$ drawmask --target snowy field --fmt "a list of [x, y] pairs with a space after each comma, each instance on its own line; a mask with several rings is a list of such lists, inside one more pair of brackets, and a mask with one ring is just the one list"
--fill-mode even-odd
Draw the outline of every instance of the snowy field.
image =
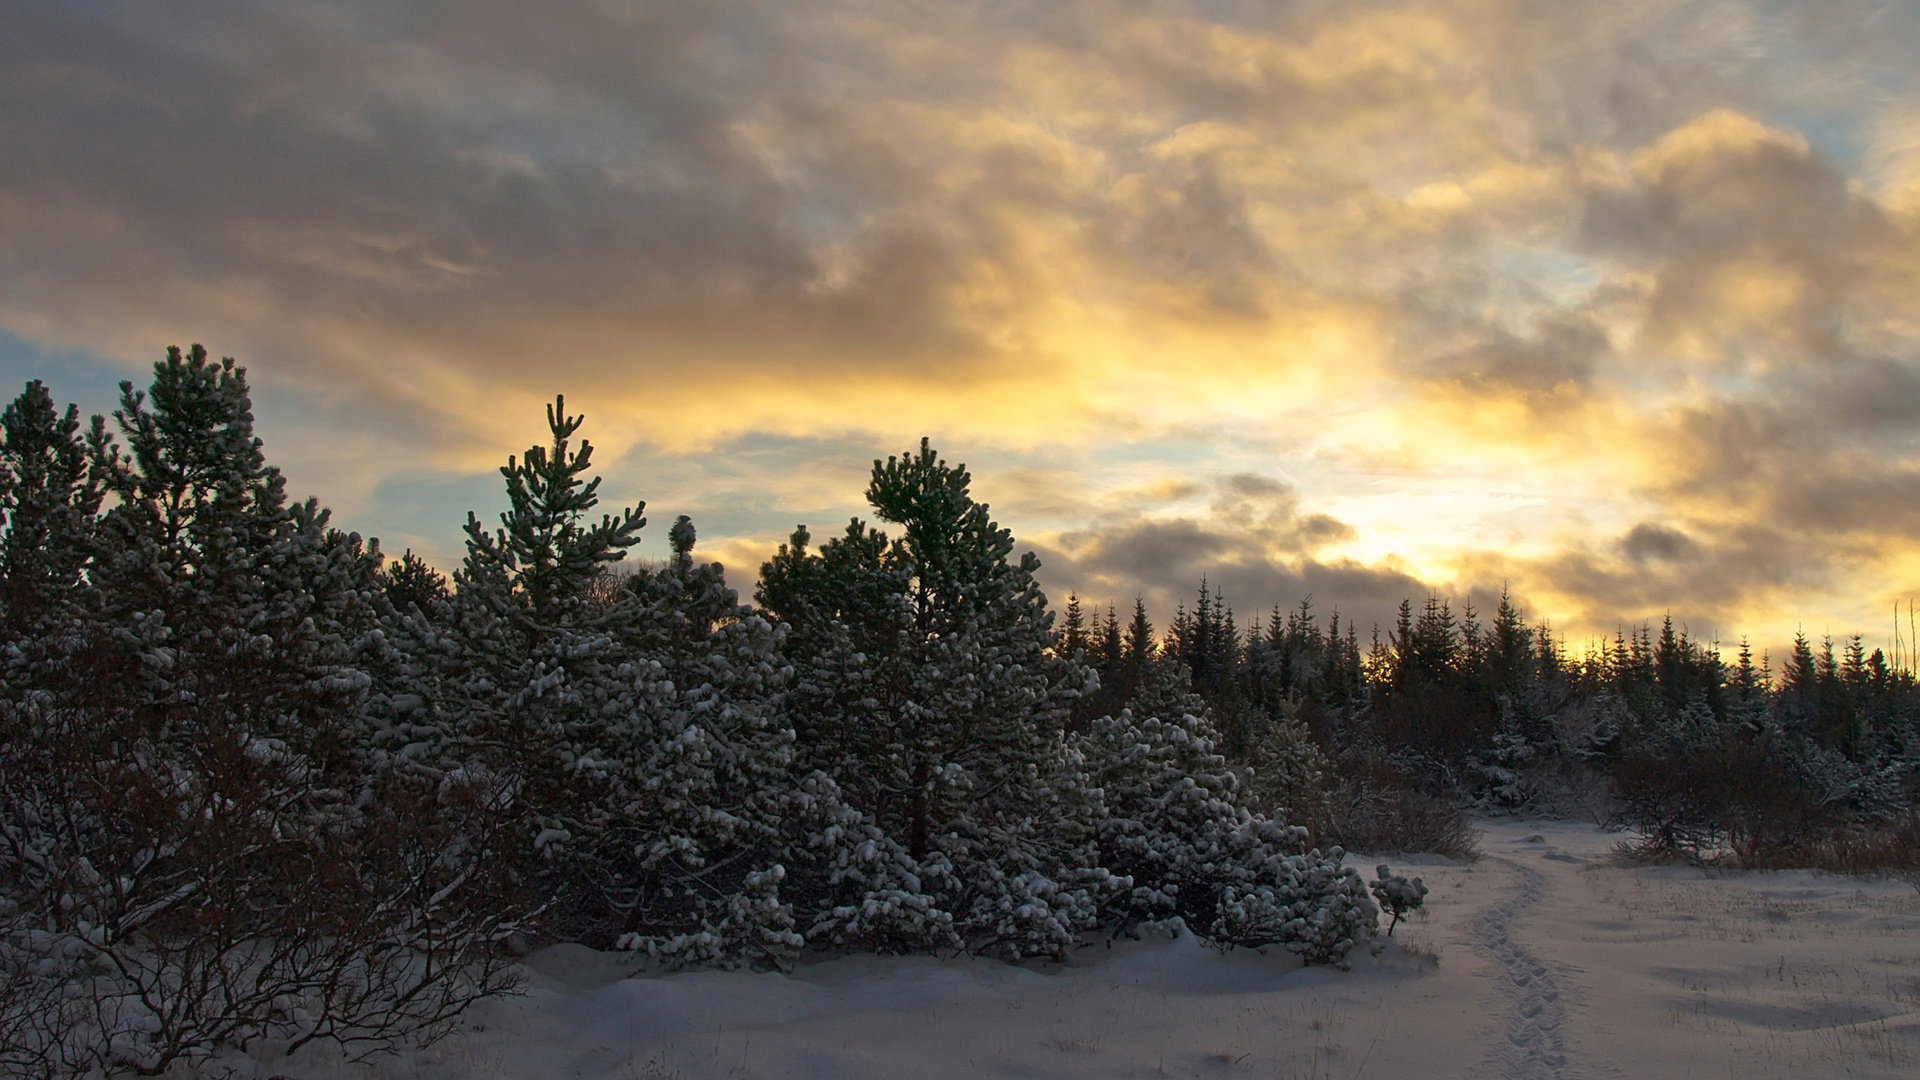
[[1617, 866], [1608, 853], [1620, 837], [1572, 823], [1487, 822], [1478, 864], [1395, 860], [1430, 885], [1429, 912], [1398, 929], [1394, 946], [1348, 971], [1303, 968], [1289, 955], [1219, 954], [1184, 937], [1090, 946], [1064, 966], [1025, 968], [978, 960], [852, 958], [805, 965], [790, 976], [711, 972], [627, 978], [617, 957], [565, 945], [530, 957], [525, 995], [478, 1006], [457, 1035], [426, 1049], [357, 1066], [315, 1047], [290, 1060], [263, 1046], [252, 1059], [221, 1061], [240, 1075], [317, 1080], [499, 1078], [695, 1078], [1254, 1077], [1296, 1080], [1411, 1077], [1767, 1078], [1920, 1076], [1920, 894], [1911, 884], [1810, 873], [1726, 873]]

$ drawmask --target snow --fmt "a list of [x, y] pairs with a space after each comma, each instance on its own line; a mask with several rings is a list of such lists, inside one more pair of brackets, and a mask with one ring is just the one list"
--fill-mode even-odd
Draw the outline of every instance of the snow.
[[1423, 876], [1432, 894], [1379, 957], [1357, 958], [1352, 971], [1306, 967], [1285, 951], [1217, 953], [1188, 936], [1153, 935], [1083, 948], [1065, 965], [922, 957], [850, 957], [803, 964], [790, 975], [723, 972], [627, 975], [636, 958], [561, 945], [528, 957], [524, 995], [481, 1004], [448, 1041], [363, 1065], [342, 1062], [336, 1050], [311, 1046], [289, 1060], [267, 1046], [222, 1062], [242, 1074], [309, 1080], [419, 1078], [663, 1078], [1257, 1077], [1293, 1080], [1397, 1076], [1499, 1078], [1912, 1077], [1920, 1071], [1920, 893], [1909, 883], [1804, 872], [1742, 873], [1618, 865], [1609, 851], [1622, 838], [1580, 823], [1485, 821], [1480, 862], [1393, 858], [1395, 869]]

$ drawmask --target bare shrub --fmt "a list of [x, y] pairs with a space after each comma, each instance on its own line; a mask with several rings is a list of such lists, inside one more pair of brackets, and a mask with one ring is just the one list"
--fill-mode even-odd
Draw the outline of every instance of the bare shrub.
[[1875, 784], [1876, 776], [1848, 758], [1770, 725], [1748, 726], [1714, 719], [1702, 706], [1691, 706], [1654, 724], [1616, 758], [1613, 770], [1620, 808], [1614, 823], [1634, 828], [1641, 836], [1622, 845], [1621, 853], [1640, 860], [1733, 861], [1745, 866], [1811, 865], [1897, 858], [1901, 846], [1900, 797]]
[[1395, 757], [1363, 747], [1352, 748], [1340, 758], [1324, 797], [1324, 815], [1315, 829], [1315, 841], [1373, 854], [1428, 853], [1463, 859], [1477, 859], [1478, 831], [1472, 827], [1466, 810], [1448, 796], [1455, 786], [1442, 767], [1423, 760]]
[[437, 789], [389, 775], [355, 793], [327, 783], [305, 758], [201, 714], [175, 731], [158, 731], [135, 709], [35, 708], [10, 708], [0, 770], [0, 891], [6, 898], [0, 1018], [31, 1017], [0, 1040], [9, 1074], [54, 1075], [91, 1067], [151, 1074], [260, 1037], [284, 1038], [293, 1047], [325, 1038], [365, 1053], [440, 1034], [471, 1001], [512, 988], [514, 975], [494, 941], [514, 929], [512, 902], [494, 890], [491, 796], [467, 784]]
[[1857, 826], [1783, 845], [1743, 845], [1737, 856], [1741, 867], [1752, 869], [1818, 869], [1838, 873], [1861, 875], [1886, 874], [1905, 880], [1920, 888], [1920, 817], [1910, 817], [1902, 821]]
[[1329, 807], [1322, 834], [1324, 841], [1371, 854], [1428, 853], [1469, 860], [1477, 858], [1478, 830], [1474, 829], [1465, 810], [1438, 796], [1395, 785], [1359, 781], [1340, 784], [1328, 796]]

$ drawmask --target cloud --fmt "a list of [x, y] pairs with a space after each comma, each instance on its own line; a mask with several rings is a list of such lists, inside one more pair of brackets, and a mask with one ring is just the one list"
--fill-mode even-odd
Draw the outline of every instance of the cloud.
[[1630, 559], [1636, 562], [1656, 561], [1675, 562], [1690, 558], [1697, 548], [1694, 542], [1682, 532], [1651, 522], [1642, 522], [1629, 531], [1620, 541], [1621, 551]]
[[1544, 0], [1309, 5], [1101, 0], [981, 6], [839, 0], [788, 8], [741, 0], [256, 4], [206, 0], [177, 6], [18, 4], [0, 53], [0, 332], [136, 374], [165, 344], [199, 340], [250, 365], [276, 460], [369, 530], [429, 542], [420, 506], [473, 499], [501, 458], [539, 437], [540, 406], [558, 391], [585, 412], [614, 486], [702, 519], [702, 545], [744, 562], [803, 519], [820, 528], [858, 512], [865, 463], [932, 433], [1009, 523], [1045, 549], [1050, 584], [1173, 600], [1207, 573], [1253, 602], [1390, 603], [1432, 588], [1481, 597], [1508, 580], [1545, 615], [1602, 627], [1674, 606], [1702, 619], [1784, 626], [1791, 611], [1854, 620], [1920, 584], [1912, 537], [1920, 503], [1920, 143], [1920, 80], [1904, 53], [1920, 14], [1875, 2], [1571, 5]]
[[1351, 526], [1323, 513], [1303, 512], [1299, 492], [1284, 481], [1250, 472], [1218, 477], [1207, 486], [1210, 497], [1202, 514], [1128, 512], [1102, 517], [1090, 527], [1029, 538], [1042, 561], [1041, 581], [1055, 594], [1073, 592], [1093, 602], [1124, 603], [1137, 594], [1163, 622], [1206, 579], [1213, 590], [1250, 615], [1315, 594], [1341, 608], [1349, 618], [1383, 618], [1400, 599], [1427, 589], [1401, 568], [1363, 563], [1331, 549], [1354, 536]]

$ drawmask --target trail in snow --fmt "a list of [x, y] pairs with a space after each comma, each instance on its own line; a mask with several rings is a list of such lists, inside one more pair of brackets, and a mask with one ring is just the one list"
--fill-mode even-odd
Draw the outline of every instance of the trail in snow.
[[1546, 894], [1546, 879], [1539, 872], [1513, 860], [1496, 856], [1491, 859], [1516, 872], [1521, 886], [1512, 898], [1478, 916], [1473, 923], [1474, 939], [1500, 966], [1500, 990], [1508, 1000], [1504, 1037], [1491, 1056], [1490, 1065], [1501, 1080], [1561, 1080], [1570, 1075], [1565, 1042], [1566, 1012], [1560, 987], [1551, 970], [1513, 936], [1513, 924], [1524, 911], [1540, 902]]
[[1359, 956], [1352, 971], [1307, 967], [1285, 951], [1220, 953], [1187, 935], [1114, 941], [1077, 953], [1069, 964], [1017, 966], [975, 958], [849, 956], [807, 962], [788, 974], [702, 971], [629, 977], [632, 957], [558, 945], [526, 958], [527, 994], [479, 1003], [446, 1041], [357, 1065], [317, 1042], [290, 1056], [266, 1040], [208, 1063], [201, 1073], [243, 1080], [771, 1080], [975, 1080], [986, 1077], [1062, 1080], [1431, 1077], [1437, 1080], [1682, 1080], [1686, 1078], [1911, 1080], [1920, 1074], [1920, 895], [1903, 882], [1801, 872], [1749, 873], [1622, 865], [1609, 856], [1619, 837], [1576, 822], [1483, 821], [1485, 858], [1475, 866], [1431, 858], [1393, 861], [1429, 883], [1427, 907], [1381, 957]]

